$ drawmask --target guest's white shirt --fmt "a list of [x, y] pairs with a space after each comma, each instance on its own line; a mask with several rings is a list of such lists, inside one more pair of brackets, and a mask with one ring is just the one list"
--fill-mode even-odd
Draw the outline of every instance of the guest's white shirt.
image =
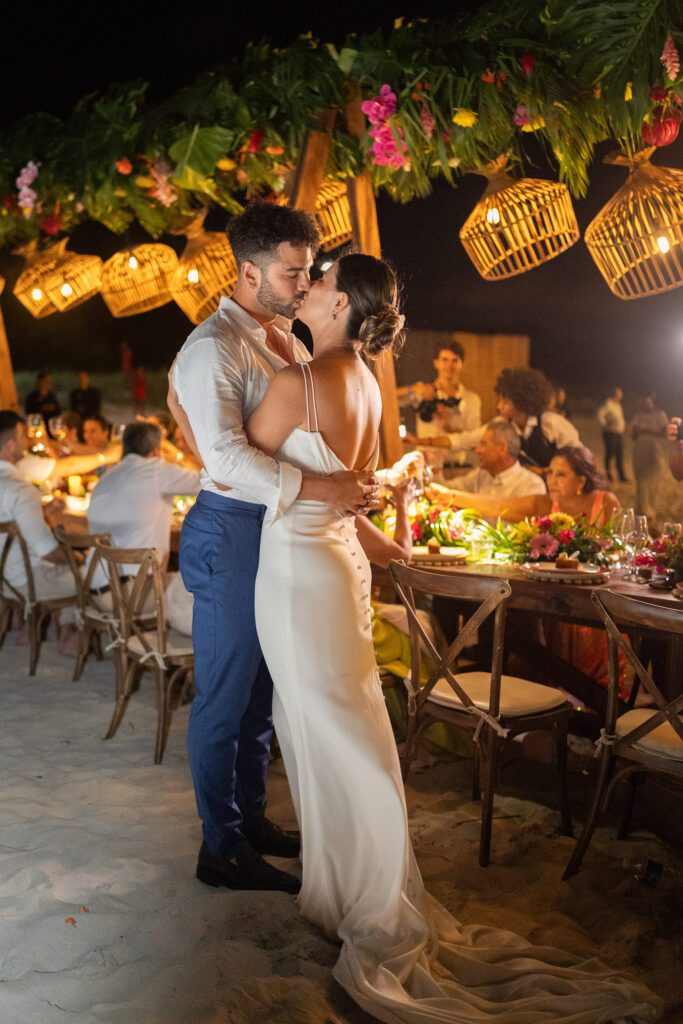
[[[140, 548], [156, 548], [163, 563], [169, 551], [172, 514], [172, 498], [176, 495], [195, 495], [200, 487], [199, 472], [177, 467], [157, 457], [148, 458], [130, 453], [110, 469], [94, 488], [91, 494], [88, 516], [89, 530], [94, 533], [109, 533], [115, 547]], [[92, 587], [100, 587], [107, 584], [106, 570], [99, 566], [93, 576]]]
[[608, 398], [599, 409], [598, 414], [598, 420], [603, 430], [616, 433], [623, 434], [625, 430], [625, 422], [622, 404], [614, 398]]
[[30, 483], [41, 483], [47, 480], [52, 473], [56, 465], [56, 459], [50, 456], [41, 456], [28, 452], [15, 464], [20, 477], [24, 480]]
[[[578, 447], [582, 445], [576, 427], [561, 414], [551, 411], [546, 411], [541, 414], [540, 420], [542, 432], [548, 440], [558, 448], [567, 447]], [[525, 439], [529, 438], [539, 421], [536, 416], [529, 416], [523, 431], [513, 424], [518, 434]]]
[[546, 494], [546, 488], [542, 477], [532, 472], [521, 465], [518, 460], [512, 466], [494, 476], [487, 470], [481, 467], [461, 476], [456, 477], [451, 483], [454, 488], [469, 493], [478, 493], [490, 495], [495, 495], [505, 498], [521, 497], [538, 494]]
[[[249, 445], [243, 425], [260, 402], [272, 377], [287, 364], [266, 346], [266, 330], [232, 299], [222, 297], [218, 310], [191, 333], [179, 352], [174, 365], [173, 381], [180, 403], [188, 417], [204, 468], [201, 477], [201, 488], [230, 498], [266, 505], [275, 517], [286, 510], [296, 498], [301, 488], [302, 474], [298, 468], [275, 460]], [[289, 331], [289, 321], [277, 316], [274, 326], [299, 363], [311, 358], [304, 346]], [[230, 488], [227, 492], [215, 486], [214, 481]]]
[[[36, 488], [24, 480], [18, 466], [0, 458], [0, 521], [11, 521], [18, 524], [27, 545], [31, 565], [36, 565], [58, 546], [53, 533], [44, 520], [40, 495]], [[5, 574], [8, 581], [17, 588], [25, 586], [28, 582], [23, 559], [18, 543], [14, 540], [10, 548], [5, 568]]]
[[477, 444], [480, 438], [481, 416], [481, 399], [478, 394], [460, 384], [453, 397], [461, 399], [457, 408], [449, 408], [442, 405], [438, 406], [438, 412], [430, 422], [425, 422], [417, 415], [416, 420], [417, 437], [424, 438], [447, 435], [453, 449], [471, 448]]

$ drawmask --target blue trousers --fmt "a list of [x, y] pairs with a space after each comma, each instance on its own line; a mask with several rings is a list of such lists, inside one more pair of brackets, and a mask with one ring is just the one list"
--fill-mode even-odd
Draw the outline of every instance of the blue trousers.
[[244, 841], [244, 832], [259, 828], [265, 809], [265, 794], [272, 730], [272, 680], [264, 662], [255, 627], [254, 590], [265, 507], [202, 491], [183, 523], [180, 546], [180, 569], [184, 585], [194, 596], [192, 637], [195, 655], [196, 695], [192, 705], [188, 733], [188, 749], [198, 811], [203, 824], [203, 836], [211, 852], [229, 859]]

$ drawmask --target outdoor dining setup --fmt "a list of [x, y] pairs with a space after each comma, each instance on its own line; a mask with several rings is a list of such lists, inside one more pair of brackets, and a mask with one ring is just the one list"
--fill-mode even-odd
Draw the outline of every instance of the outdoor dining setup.
[[[683, 408], [678, 405], [680, 353], [665, 338], [667, 315], [678, 331], [683, 280], [683, 87], [680, 10], [662, 0], [533, 4], [466, 3], [444, 18], [397, 16], [366, 32], [339, 11], [333, 41], [315, 30], [272, 42], [225, 43], [231, 58], [163, 92], [154, 77], [83, 90], [84, 99], [20, 117], [0, 135], [0, 689], [3, 699], [0, 885], [17, 939], [0, 939], [0, 1019], [50, 1024], [65, 1010], [84, 1022], [400, 1021], [673, 1024], [683, 1014], [680, 809], [683, 769]], [[595, 343], [595, 366], [544, 335], [546, 323], [575, 309], [577, 339], [592, 316], [606, 337], [628, 303], [638, 343], [607, 365]], [[419, 214], [430, 193], [442, 204], [444, 184], [457, 187], [457, 213]], [[456, 274], [438, 240], [444, 218], [460, 263]]]

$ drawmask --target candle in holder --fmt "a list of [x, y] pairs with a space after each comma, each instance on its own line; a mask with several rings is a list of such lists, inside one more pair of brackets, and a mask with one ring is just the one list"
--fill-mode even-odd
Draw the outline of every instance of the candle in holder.
[[67, 477], [67, 488], [69, 495], [74, 497], [83, 496], [85, 492], [81, 476], [79, 475], [71, 475]]

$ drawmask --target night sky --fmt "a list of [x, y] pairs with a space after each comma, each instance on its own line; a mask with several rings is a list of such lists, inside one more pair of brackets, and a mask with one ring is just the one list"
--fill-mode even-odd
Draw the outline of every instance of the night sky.
[[[683, 365], [683, 289], [652, 298], [623, 302], [612, 296], [582, 242], [544, 267], [505, 282], [487, 283], [480, 279], [458, 242], [458, 231], [483, 190], [483, 179], [469, 174], [454, 189], [437, 180], [431, 197], [401, 207], [380, 195], [378, 211], [383, 249], [403, 280], [406, 317], [412, 326], [487, 332], [528, 333], [532, 340], [532, 364], [569, 386], [571, 393], [597, 395], [613, 382], [621, 382], [632, 395], [654, 388], [667, 411], [682, 413], [681, 372]], [[308, 28], [325, 39], [341, 40], [347, 31], [365, 31], [382, 24], [379, 6], [343, 4], [332, 8], [282, 5], [276, 14], [262, 5], [194, 4], [180, 17], [157, 5], [142, 5], [138, 14], [127, 5], [99, 4], [97, 25], [92, 20], [92, 5], [62, 3], [57, 7], [31, 8], [30, 27], [16, 4], [16, 15], [3, 14], [2, 105], [0, 131], [21, 115], [40, 109], [64, 115], [83, 94], [105, 88], [109, 83], [139, 77], [151, 82], [150, 100], [161, 99], [205, 70], [238, 53], [247, 41], [267, 35], [282, 44]], [[99, 296], [68, 314], [36, 322], [10, 294], [23, 262], [5, 253], [0, 255], [0, 274], [8, 280], [1, 303], [16, 369], [76, 368], [83, 362], [93, 369], [117, 369], [119, 341], [126, 339], [133, 345], [138, 361], [154, 368], [169, 363], [191, 326], [175, 304], [150, 313], [121, 320], [112, 319]], [[574, 202], [581, 231], [626, 178], [624, 169], [603, 165], [599, 158], [592, 170], [588, 198]], [[121, 247], [123, 241], [97, 225], [83, 225], [74, 235], [72, 248], [107, 258]], [[654, 163], [683, 168], [683, 136], [673, 145], [658, 151]], [[442, 13], [455, 5], [422, 3], [417, 14]], [[543, 177], [553, 175], [540, 159], [526, 173]], [[216, 210], [207, 226], [220, 230], [226, 215]], [[406, 5], [397, 5], [396, 14], [411, 14]]]

